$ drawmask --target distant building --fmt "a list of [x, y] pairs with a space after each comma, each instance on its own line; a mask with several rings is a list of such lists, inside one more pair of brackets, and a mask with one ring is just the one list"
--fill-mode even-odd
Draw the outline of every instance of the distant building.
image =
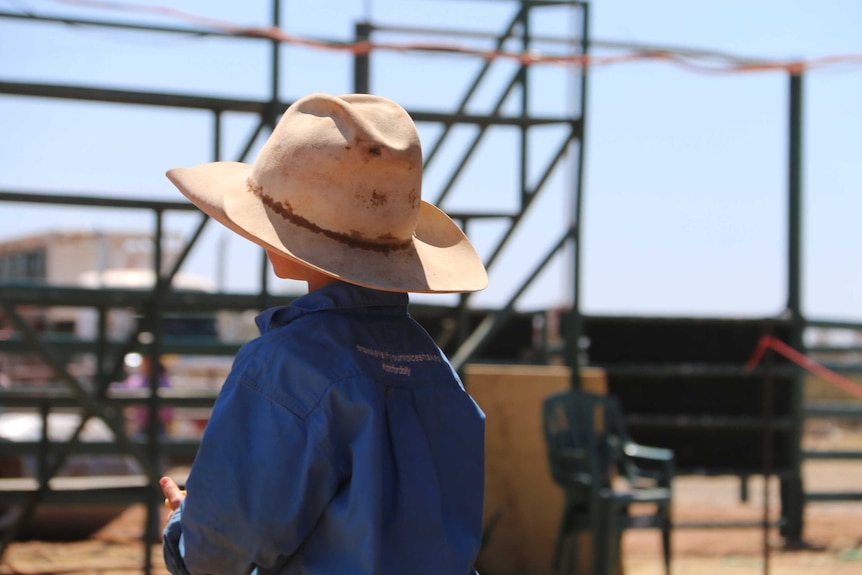
[[[151, 233], [138, 232], [112, 232], [88, 230], [49, 231], [49, 232], [0, 241], [0, 284], [26, 283], [59, 286], [71, 286], [96, 288], [100, 286], [99, 278], [110, 276], [115, 287], [145, 287], [152, 285], [152, 272], [155, 252]], [[35, 327], [41, 331], [62, 332], [74, 332], [80, 311], [78, 308], [54, 307], [46, 310], [22, 310]], [[163, 268], [167, 268], [175, 263], [182, 240], [180, 234], [165, 234], [162, 241]], [[137, 270], [141, 273], [149, 273], [149, 282], [132, 286], [117, 286], [115, 276], [111, 272], [116, 269]]]
[[[138, 232], [51, 231], [45, 233], [0, 241], [0, 285], [30, 284], [74, 287], [128, 289], [151, 289], [155, 282], [153, 266], [155, 251], [151, 234]], [[19, 306], [18, 311], [37, 331], [45, 333], [63, 333], [94, 341], [97, 336], [97, 309], [63, 306]], [[16, 381], [43, 381], [53, 377], [51, 370], [33, 356], [18, 354], [0, 354], [0, 373]], [[136, 310], [112, 309], [107, 318], [107, 336], [112, 339], [126, 338], [135, 329], [138, 319]], [[182, 237], [178, 234], [166, 234], [162, 241], [162, 269], [168, 269], [174, 264], [182, 246]], [[206, 278], [179, 273], [174, 278], [173, 286], [200, 291], [212, 291], [211, 282]], [[215, 336], [215, 317], [208, 316], [202, 319], [196, 318], [198, 326], [207, 328], [205, 335]], [[0, 313], [0, 335], [13, 332], [7, 320]]]
[[[0, 241], [0, 283], [12, 283], [23, 282], [56, 285], [78, 285], [82, 273], [118, 268], [129, 269], [153, 269], [154, 249], [152, 235], [148, 233], [85, 231], [53, 231], [42, 234]], [[162, 244], [164, 268], [175, 262], [182, 239], [179, 234], [166, 234]]]

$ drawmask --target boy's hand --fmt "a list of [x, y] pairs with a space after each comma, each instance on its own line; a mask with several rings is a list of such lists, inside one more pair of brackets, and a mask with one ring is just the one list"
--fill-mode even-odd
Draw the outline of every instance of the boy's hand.
[[165, 505], [173, 511], [177, 509], [182, 501], [186, 496], [186, 491], [180, 489], [174, 481], [168, 477], [164, 477], [160, 479], [160, 485], [164, 495], [165, 495]]

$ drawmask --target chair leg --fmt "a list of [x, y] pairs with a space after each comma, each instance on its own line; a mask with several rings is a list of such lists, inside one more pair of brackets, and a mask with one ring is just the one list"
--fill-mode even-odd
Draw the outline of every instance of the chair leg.
[[567, 507], [564, 513], [560, 526], [553, 558], [553, 572], [557, 575], [575, 575], [577, 571], [577, 558], [578, 532], [574, 529], [575, 521], [574, 515], [579, 510]]
[[671, 555], [671, 528], [670, 511], [668, 509], [667, 514], [662, 523], [662, 542], [665, 567], [665, 575], [670, 575]]
[[619, 551], [622, 537], [622, 530], [618, 528], [617, 519], [618, 510], [614, 510], [614, 513], [611, 515], [609, 523], [606, 528], [606, 537], [607, 541], [606, 546], [606, 573], [609, 575], [619, 575], [619, 571], [620, 555]]
[[594, 505], [594, 509], [591, 512], [591, 563], [593, 575], [610, 575], [610, 566], [608, 562], [608, 551], [610, 543], [610, 539], [609, 535], [610, 527], [608, 515], [610, 511], [606, 502], [601, 502]]
[[577, 575], [577, 555], [576, 551], [577, 545], [578, 531], [570, 531], [565, 534], [560, 554], [560, 559], [555, 572], [559, 575]]
[[553, 573], [556, 575], [561, 575], [564, 573], [561, 569], [562, 559], [562, 555], [564, 544], [565, 533], [562, 528], [561, 528], [558, 534], [553, 557]]
[[570, 534], [567, 557], [568, 559], [566, 574], [569, 575], [579, 575], [579, 552], [581, 543], [581, 539], [584, 533], [585, 532], [576, 530]]
[[559, 529], [555, 548], [553, 558], [553, 571], [555, 575], [562, 575], [565, 573], [562, 569], [563, 551], [565, 546], [565, 541], [567, 534], [566, 530], [568, 510], [564, 510], [563, 517]]

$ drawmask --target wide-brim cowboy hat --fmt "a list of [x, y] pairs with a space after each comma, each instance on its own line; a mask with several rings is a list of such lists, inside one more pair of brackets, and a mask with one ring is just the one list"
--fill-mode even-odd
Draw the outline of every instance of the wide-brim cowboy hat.
[[199, 209], [235, 232], [260, 245], [342, 281], [388, 291], [435, 293], [479, 291], [488, 285], [485, 268], [465, 234], [444, 212], [421, 199], [422, 153], [416, 126], [403, 108], [391, 100], [375, 96], [310, 94], [288, 107], [253, 165], [237, 162], [218, 162], [168, 170], [167, 176]]

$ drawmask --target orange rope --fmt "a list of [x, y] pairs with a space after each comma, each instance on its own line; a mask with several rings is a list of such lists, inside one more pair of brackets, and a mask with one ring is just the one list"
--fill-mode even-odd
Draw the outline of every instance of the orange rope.
[[782, 341], [772, 336], [762, 336], [753, 354], [746, 364], [747, 369], [752, 369], [759, 364], [767, 349], [771, 348], [789, 360], [857, 398], [862, 399], [862, 386], [830, 370], [809, 357], [804, 355]]
[[234, 35], [267, 38], [288, 44], [316, 49], [348, 52], [357, 55], [364, 55], [376, 50], [403, 52], [433, 52], [477, 56], [487, 60], [506, 59], [525, 66], [543, 64], [570, 65], [585, 67], [601, 66], [635, 61], [658, 60], [669, 61], [692, 71], [703, 73], [742, 73], [782, 71], [797, 75], [809, 70], [840, 65], [862, 65], [862, 54], [835, 55], [787, 62], [776, 61], [744, 62], [728, 58], [724, 64], [706, 64], [695, 61], [705, 57], [665, 50], [659, 51], [639, 51], [613, 56], [543, 54], [536, 51], [516, 52], [497, 50], [485, 50], [448, 44], [407, 43], [406, 44], [366, 42], [344, 43], [314, 40], [291, 34], [278, 27], [246, 27], [222, 20], [198, 15], [170, 7], [146, 4], [113, 2], [105, 0], [52, 0], [58, 3], [96, 9], [105, 9], [157, 14], [193, 23]]

